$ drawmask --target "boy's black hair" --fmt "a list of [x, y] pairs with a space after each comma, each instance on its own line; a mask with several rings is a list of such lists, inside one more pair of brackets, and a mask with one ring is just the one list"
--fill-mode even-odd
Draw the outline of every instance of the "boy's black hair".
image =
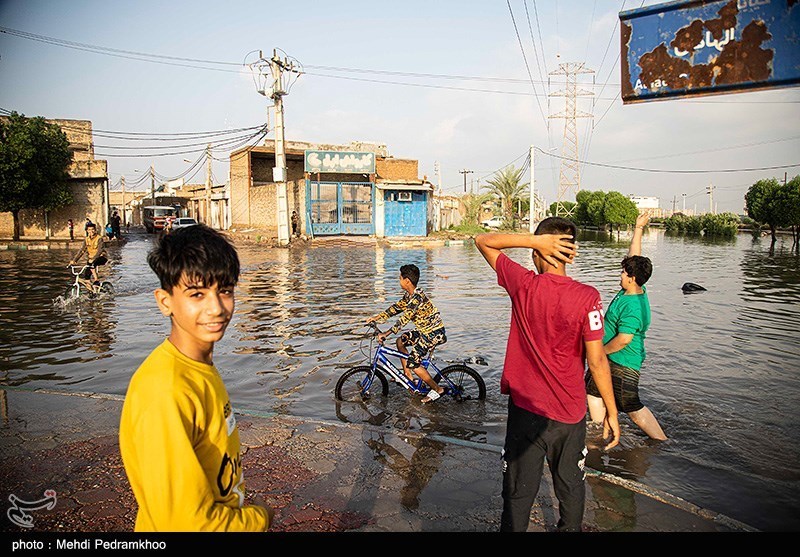
[[90, 222], [86, 224], [86, 229], [91, 228], [97, 228], [96, 224], [90, 221]]
[[577, 228], [574, 222], [561, 217], [548, 217], [540, 222], [534, 233], [535, 235], [552, 234], [568, 235], [572, 236], [571, 242], [574, 242], [577, 232]]
[[400, 271], [401, 276], [410, 280], [412, 284], [416, 287], [419, 281], [420, 273], [419, 269], [416, 265], [412, 264], [408, 264], [401, 266]]
[[621, 266], [628, 276], [634, 277], [637, 285], [642, 286], [648, 281], [652, 274], [652, 264], [649, 258], [635, 255], [626, 257], [622, 261]]
[[221, 286], [234, 286], [238, 281], [240, 269], [240, 262], [235, 248], [223, 234], [203, 224], [184, 227], [163, 236], [147, 256], [148, 264], [158, 277], [162, 288], [170, 292], [177, 285], [184, 273], [189, 280], [202, 282], [203, 286], [209, 287], [215, 284]]

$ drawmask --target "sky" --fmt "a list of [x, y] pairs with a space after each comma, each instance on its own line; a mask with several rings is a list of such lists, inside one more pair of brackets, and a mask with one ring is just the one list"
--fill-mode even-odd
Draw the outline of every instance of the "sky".
[[[265, 139], [274, 139], [272, 100], [260, 94], [250, 64], [276, 51], [302, 69], [284, 98], [286, 140], [342, 144], [358, 141], [385, 144], [391, 156], [419, 160], [419, 174], [452, 195], [463, 193], [465, 170], [468, 190], [478, 191], [495, 172], [511, 164], [519, 169], [534, 145], [534, 185], [548, 204], [557, 200], [565, 120], [548, 117], [564, 110], [564, 97], [547, 96], [564, 89], [563, 76], [548, 75], [564, 63], [582, 63], [595, 73], [579, 76], [579, 88], [594, 93], [578, 100], [578, 110], [594, 116], [577, 120], [581, 188], [660, 198], [660, 207], [706, 211], [712, 208], [708, 187], [713, 185], [713, 210], [743, 213], [745, 191], [758, 179], [800, 175], [800, 87], [623, 105], [620, 97], [619, 12], [662, 3], [658, 0], [454, 0], [386, 2], [345, 0], [334, 2], [307, 1], [108, 0], [0, 0], [0, 37], [0, 109], [45, 118], [91, 120], [97, 158], [107, 159], [112, 190], [124, 175], [129, 188], [147, 188], [150, 164], [161, 178], [183, 177], [194, 183], [205, 182], [204, 147], [213, 140], [213, 182], [228, 182], [230, 147], [258, 141], [258, 127], [270, 123]], [[742, 170], [784, 165], [794, 167], [768, 170]], [[574, 201], [574, 189], [563, 198]]]

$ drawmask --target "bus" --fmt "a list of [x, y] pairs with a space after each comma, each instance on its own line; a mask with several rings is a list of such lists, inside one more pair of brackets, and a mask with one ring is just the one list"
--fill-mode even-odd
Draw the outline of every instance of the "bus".
[[165, 223], [166, 217], [178, 217], [178, 212], [175, 206], [145, 206], [143, 209], [143, 223], [148, 233], [152, 233], [158, 231], [163, 231]]

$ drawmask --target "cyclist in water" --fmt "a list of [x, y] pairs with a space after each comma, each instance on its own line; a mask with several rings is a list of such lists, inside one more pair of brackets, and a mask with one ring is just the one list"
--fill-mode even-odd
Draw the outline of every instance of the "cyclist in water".
[[382, 343], [391, 334], [396, 334], [411, 320], [417, 329], [403, 333], [396, 343], [398, 350], [409, 355], [407, 359], [402, 360], [404, 373], [409, 380], [413, 379], [412, 373], [416, 373], [431, 389], [422, 402], [427, 403], [437, 400], [444, 391], [431, 377], [422, 365], [422, 360], [434, 347], [447, 341], [445, 328], [439, 312], [423, 290], [417, 287], [420, 275], [419, 267], [409, 264], [400, 267], [400, 285], [404, 293], [402, 299], [392, 305], [383, 312], [369, 318], [367, 322], [384, 323], [392, 316], [400, 314], [398, 321], [388, 330], [378, 335], [378, 341]]
[[79, 260], [85, 260], [89, 266], [81, 275], [80, 280], [92, 291], [96, 291], [96, 287], [99, 286], [99, 277], [96, 267], [104, 265], [108, 262], [103, 237], [97, 233], [97, 229], [95, 223], [87, 223], [86, 228], [87, 235], [81, 249], [69, 262], [70, 266], [76, 265]]

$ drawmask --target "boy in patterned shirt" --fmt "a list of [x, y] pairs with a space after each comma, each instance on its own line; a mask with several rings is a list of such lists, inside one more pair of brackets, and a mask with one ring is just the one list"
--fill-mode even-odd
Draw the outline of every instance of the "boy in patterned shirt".
[[[444, 391], [430, 376], [427, 371], [421, 364], [422, 360], [434, 347], [447, 341], [445, 329], [439, 311], [421, 288], [417, 288], [420, 272], [416, 265], [408, 264], [400, 267], [400, 285], [404, 292], [403, 298], [381, 313], [369, 318], [367, 322], [385, 323], [390, 317], [400, 314], [398, 321], [389, 330], [378, 334], [378, 341], [382, 343], [391, 334], [396, 334], [411, 320], [417, 329], [404, 333], [397, 341], [397, 349], [409, 355], [407, 360], [403, 360], [403, 370], [408, 379], [413, 379], [412, 373], [416, 373], [431, 389], [422, 402], [427, 403], [437, 400]], [[410, 347], [410, 351], [405, 348]]]

